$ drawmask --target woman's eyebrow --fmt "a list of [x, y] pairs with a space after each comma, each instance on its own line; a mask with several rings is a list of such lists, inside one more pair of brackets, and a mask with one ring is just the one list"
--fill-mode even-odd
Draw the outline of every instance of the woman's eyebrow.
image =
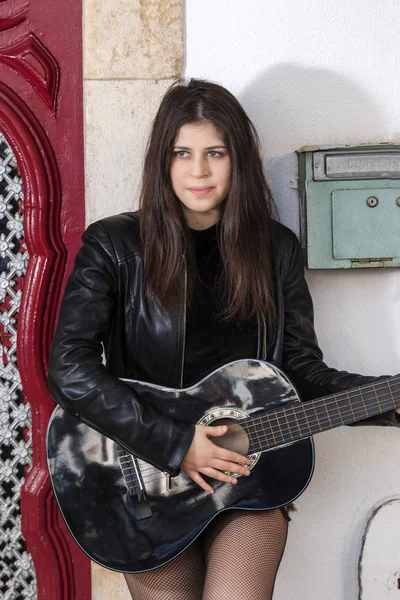
[[[223, 145], [217, 145], [213, 146], [207, 147], [204, 149], [209, 150], [213, 150], [222, 148], [223, 149], [227, 149], [227, 146]], [[190, 148], [186, 146], [178, 145], [173, 145], [174, 149], [189, 150], [190, 150]]]

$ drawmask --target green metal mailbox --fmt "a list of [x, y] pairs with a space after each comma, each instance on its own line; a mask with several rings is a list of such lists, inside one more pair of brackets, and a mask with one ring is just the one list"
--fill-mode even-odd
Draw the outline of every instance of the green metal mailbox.
[[302, 245], [308, 269], [324, 269], [400, 267], [400, 145], [381, 145], [372, 146], [342, 147], [304, 147], [299, 152], [300, 228]]

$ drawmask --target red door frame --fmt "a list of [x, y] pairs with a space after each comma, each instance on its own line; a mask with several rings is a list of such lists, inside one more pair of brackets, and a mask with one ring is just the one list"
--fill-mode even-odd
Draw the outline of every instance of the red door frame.
[[0, 5], [0, 128], [15, 153], [24, 185], [24, 228], [29, 257], [28, 270], [24, 279], [22, 301], [18, 320], [17, 361], [25, 397], [32, 409], [32, 432], [33, 462], [21, 492], [22, 531], [35, 564], [38, 600], [91, 600], [90, 561], [79, 549], [67, 531], [57, 510], [50, 486], [45, 453], [45, 439], [47, 424], [54, 405], [46, 384], [48, 353], [63, 288], [77, 250], [85, 223], [84, 192], [83, 87], [82, 64], [82, 1], [46, 0], [3, 0]]

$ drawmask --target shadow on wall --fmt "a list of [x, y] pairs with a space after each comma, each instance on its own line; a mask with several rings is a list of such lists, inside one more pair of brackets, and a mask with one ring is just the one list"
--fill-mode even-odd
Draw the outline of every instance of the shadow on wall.
[[278, 209], [281, 221], [299, 233], [297, 181], [297, 159], [295, 151], [306, 145], [325, 145], [388, 142], [393, 138], [390, 133], [390, 124], [386, 122], [378, 106], [365, 90], [361, 89], [357, 84], [336, 73], [316, 68], [304, 68], [300, 65], [283, 63], [268, 70], [252, 81], [239, 95], [239, 99], [255, 125], [260, 136], [266, 160], [267, 173]]
[[[394, 142], [400, 135], [393, 132], [393, 124], [386, 120], [382, 110], [370, 95], [355, 83], [334, 72], [313, 68], [304, 68], [300, 65], [283, 63], [268, 70], [252, 81], [239, 95], [239, 99], [255, 125], [260, 136], [266, 161], [266, 169], [281, 221], [299, 234], [299, 206], [297, 184], [297, 156], [295, 151], [306, 145], [323, 145]], [[342, 272], [333, 274], [325, 271], [308, 272], [308, 279], [317, 302], [316, 319], [317, 331], [321, 332], [321, 346], [327, 348], [327, 360], [335, 367], [371, 373], [372, 352], [385, 344], [387, 360], [382, 358], [374, 362], [376, 371], [386, 373], [396, 368], [400, 351], [400, 317], [393, 323], [392, 314], [396, 304], [394, 289], [400, 290], [400, 271], [390, 272]], [[381, 310], [371, 314], [365, 302], [366, 298], [375, 300], [383, 309], [388, 318], [384, 319]], [[343, 322], [343, 315], [347, 315], [344, 335], [338, 335], [337, 324]], [[344, 355], [337, 348], [343, 344], [353, 349], [338, 361], [337, 357]], [[373, 288], [379, 286], [386, 299], [375, 297]], [[331, 312], [330, 317], [326, 319], [326, 304], [328, 300]], [[349, 320], [362, 331], [353, 331]], [[332, 295], [326, 292], [330, 287]], [[354, 320], [349, 316], [354, 313]]]

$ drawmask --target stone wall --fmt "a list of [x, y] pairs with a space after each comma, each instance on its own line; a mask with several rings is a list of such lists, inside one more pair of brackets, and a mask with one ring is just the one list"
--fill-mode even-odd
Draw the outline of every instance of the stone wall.
[[183, 9], [182, 0], [94, 0], [84, 0], [84, 11], [85, 157], [87, 223], [111, 214], [136, 208], [143, 153], [151, 121], [166, 89], [181, 73], [183, 61]]
[[[143, 154], [151, 122], [158, 107], [160, 100], [168, 86], [181, 75], [183, 60], [183, 5], [181, 0], [84, 0], [84, 67], [86, 218], [87, 224], [108, 215], [137, 208]], [[92, 574], [93, 600], [130, 600], [123, 576], [93, 564]]]

